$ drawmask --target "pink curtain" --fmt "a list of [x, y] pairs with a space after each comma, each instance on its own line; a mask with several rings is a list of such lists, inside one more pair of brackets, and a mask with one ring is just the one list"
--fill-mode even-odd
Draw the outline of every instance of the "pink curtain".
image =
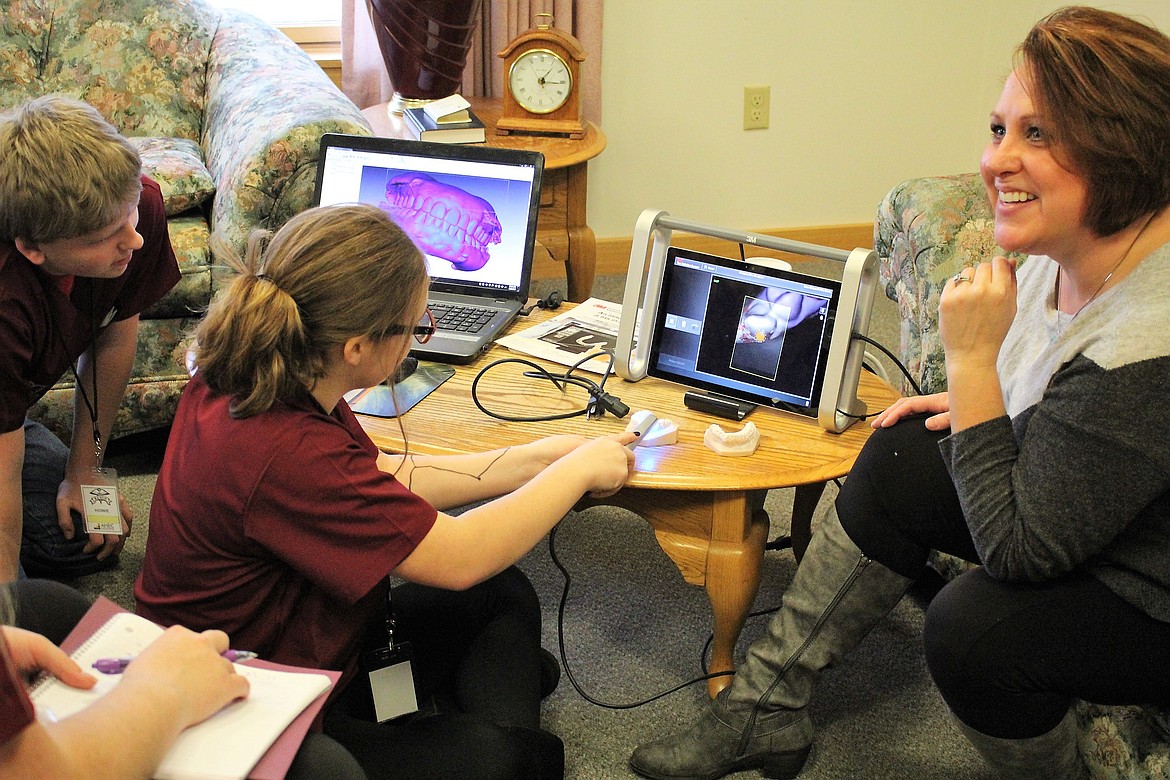
[[[553, 13], [555, 27], [569, 32], [577, 38], [587, 53], [585, 61], [581, 63], [581, 93], [584, 117], [600, 125], [601, 115], [601, 55], [603, 8], [604, 0], [484, 0], [480, 31], [476, 34], [464, 73], [462, 93], [466, 96], [499, 96], [503, 81], [503, 60], [496, 55], [511, 40], [522, 32], [535, 26], [537, 13]], [[366, 0], [342, 0], [342, 90], [361, 108], [391, 100], [393, 92], [372, 28]]]

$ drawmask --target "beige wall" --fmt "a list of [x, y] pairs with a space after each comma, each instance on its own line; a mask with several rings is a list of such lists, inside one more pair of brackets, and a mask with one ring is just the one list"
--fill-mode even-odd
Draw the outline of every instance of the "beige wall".
[[[1035, 20], [1064, 3], [1047, 0], [679, 0], [609, 0], [605, 5], [602, 127], [608, 138], [608, 149], [590, 163], [588, 221], [600, 239], [629, 236], [642, 208], [662, 208], [681, 218], [750, 230], [872, 222], [875, 206], [890, 187], [905, 178], [975, 170], [987, 133], [987, 116], [1009, 69], [1012, 50]], [[771, 85], [771, 126], [768, 130], [742, 131], [742, 87], [759, 84]], [[1125, 0], [1097, 5], [1142, 16], [1170, 32], [1169, 0]]]

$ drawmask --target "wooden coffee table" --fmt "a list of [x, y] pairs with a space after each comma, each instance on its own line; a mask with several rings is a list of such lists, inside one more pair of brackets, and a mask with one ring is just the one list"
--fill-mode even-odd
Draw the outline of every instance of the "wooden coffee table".
[[[651, 523], [659, 544], [689, 583], [705, 587], [713, 611], [714, 635], [710, 671], [733, 670], [733, 650], [757, 591], [770, 520], [762, 505], [768, 489], [797, 487], [793, 521], [793, 541], [798, 555], [807, 541], [812, 513], [825, 482], [848, 473], [871, 430], [866, 423], [857, 423], [841, 434], [826, 433], [812, 419], [761, 408], [748, 417], [762, 433], [759, 449], [750, 457], [719, 457], [703, 445], [703, 433], [713, 422], [732, 432], [743, 425], [686, 409], [681, 386], [649, 377], [633, 384], [611, 376], [605, 388], [634, 410], [650, 409], [661, 419], [671, 419], [680, 427], [677, 445], [636, 449], [636, 471], [625, 489], [602, 501], [583, 501], [581, 505], [603, 504], [627, 508]], [[473, 364], [457, 367], [456, 374], [402, 418], [412, 453], [458, 454], [520, 444], [548, 435], [574, 433], [592, 437], [623, 431], [628, 420], [607, 416], [587, 421], [584, 417], [541, 423], [504, 422], [485, 415], [471, 402], [470, 387], [480, 369], [498, 359], [520, 356], [497, 345]], [[549, 383], [520, 377], [524, 367], [513, 364], [495, 368], [481, 379], [476, 394], [491, 410], [526, 417], [583, 407], [584, 392], [560, 398]], [[397, 420], [359, 415], [359, 420], [376, 445], [387, 452], [402, 452], [403, 444]], [[872, 412], [885, 407], [899, 397], [893, 387], [864, 371], [858, 393]], [[536, 309], [529, 318], [520, 318], [513, 328], [524, 329], [552, 314]], [[729, 676], [708, 681], [712, 697], [730, 682]], [[565, 369], [547, 364], [553, 372]]]

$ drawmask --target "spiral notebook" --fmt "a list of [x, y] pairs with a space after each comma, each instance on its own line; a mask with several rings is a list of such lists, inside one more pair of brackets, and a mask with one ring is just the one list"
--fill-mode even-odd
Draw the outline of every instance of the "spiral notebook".
[[[162, 780], [186, 780], [194, 778], [243, 780], [248, 777], [283, 777], [308, 727], [307, 721], [272, 764], [266, 754], [298, 716], [307, 715], [310, 722], [339, 675], [253, 661], [234, 666], [251, 684], [249, 697], [231, 704], [208, 719], [183, 731], [153, 776]], [[92, 663], [99, 658], [131, 657], [139, 653], [163, 633], [162, 627], [138, 615], [123, 611], [110, 601], [101, 598], [62, 646], [82, 668], [99, 679], [97, 685], [88, 691], [72, 688], [51, 677], [42, 677], [29, 691], [40, 717], [65, 718], [90, 706], [118, 684], [122, 675], [105, 675], [92, 670]], [[74, 651], [72, 645], [86, 634], [96, 612], [99, 622], [103, 613], [111, 613]], [[256, 773], [260, 763], [269, 763], [267, 771]]]

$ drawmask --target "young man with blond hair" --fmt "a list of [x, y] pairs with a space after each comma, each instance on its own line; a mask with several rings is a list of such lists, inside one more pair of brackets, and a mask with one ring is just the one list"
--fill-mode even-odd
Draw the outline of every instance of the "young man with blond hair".
[[[0, 114], [0, 582], [15, 580], [22, 568], [30, 576], [72, 577], [112, 565], [126, 540], [124, 534], [86, 534], [82, 515], [81, 484], [91, 484], [127, 385], [135, 354], [139, 313], [166, 294], [180, 277], [168, 236], [162, 197], [157, 184], [141, 175], [141, 161], [136, 149], [89, 104], [60, 96], [46, 96]], [[28, 409], [69, 370], [76, 380], [72, 442], [68, 448], [42, 425], [27, 418]], [[123, 533], [129, 534], [132, 515], [122, 500]]]

